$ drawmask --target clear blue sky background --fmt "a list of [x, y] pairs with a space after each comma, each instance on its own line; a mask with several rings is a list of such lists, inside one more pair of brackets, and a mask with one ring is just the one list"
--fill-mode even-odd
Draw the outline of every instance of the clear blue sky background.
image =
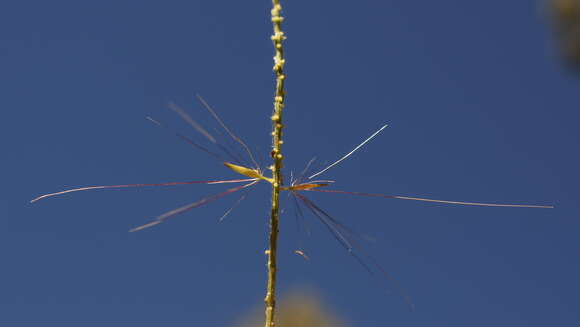
[[[291, 202], [286, 201], [281, 230], [279, 290], [282, 297], [296, 287], [315, 287], [327, 304], [354, 326], [579, 326], [579, 206], [578, 201], [580, 79], [561, 66], [541, 1], [388, 1], [285, 1], [288, 92], [285, 123], [286, 178], [316, 155], [322, 164], [337, 159], [384, 123], [391, 125], [369, 145], [323, 177], [336, 180], [335, 189], [474, 201], [555, 204], [554, 210], [466, 207], [316, 193], [306, 195], [346, 224], [376, 240], [364, 246], [407, 290], [418, 310], [410, 312], [400, 296], [386, 294], [385, 289], [351, 258], [314, 217], [307, 216], [313, 233], [309, 238], [296, 232]], [[273, 85], [268, 1], [4, 1], [0, 13], [0, 87], [2, 170], [0, 234], [0, 326], [226, 326], [261, 302], [264, 295], [269, 188], [260, 184], [222, 224], [215, 222], [238, 198], [234, 195], [145, 231], [130, 234], [126, 231], [162, 213], [226, 188], [204, 185], [76, 193], [31, 204], [27, 201], [40, 194], [84, 185], [236, 178], [233, 172], [144, 119], [148, 114], [201, 141], [199, 136], [165, 106], [171, 100], [183, 106], [210, 129], [217, 126], [194, 100], [194, 93], [202, 94], [238, 134], [256, 149], [266, 166], [269, 148]], [[292, 253], [301, 240], [311, 260], [307, 261]]]

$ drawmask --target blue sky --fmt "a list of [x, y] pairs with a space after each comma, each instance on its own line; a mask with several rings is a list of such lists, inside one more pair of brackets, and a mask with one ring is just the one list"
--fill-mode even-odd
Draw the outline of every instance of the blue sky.
[[[387, 294], [381, 280], [373, 278], [349, 256], [314, 217], [307, 216], [312, 235], [296, 232], [292, 203], [285, 200], [280, 242], [279, 289], [281, 297], [299, 287], [315, 288], [329, 307], [354, 326], [577, 326], [579, 322], [579, 205], [577, 200], [580, 80], [561, 65], [541, 2], [519, 1], [468, 2], [455, 0], [427, 2], [391, 1], [293, 1], [285, 3], [287, 98], [284, 153], [287, 178], [316, 156], [320, 165], [337, 159], [386, 122], [390, 127], [347, 161], [320, 176], [335, 180], [334, 189], [457, 200], [556, 205], [556, 209], [481, 208], [326, 194], [306, 194], [316, 203], [345, 224], [375, 240], [364, 247], [405, 288], [417, 307], [411, 313], [400, 296]], [[219, 128], [194, 100], [196, 92], [204, 96], [229, 126], [253, 148], [267, 166], [273, 87], [268, 1], [139, 1], [98, 1], [6, 1], [0, 14], [0, 59], [2, 176], [0, 234], [0, 282], [1, 326], [57, 325], [62, 326], [226, 326], [261, 303], [264, 295], [269, 193], [267, 184], [258, 185], [223, 223], [215, 222], [239, 197], [230, 196], [138, 234], [126, 231], [162, 213], [227, 188], [217, 184], [77, 193], [28, 204], [34, 196], [77, 186], [236, 178], [233, 172], [143, 118], [149, 115], [200, 141], [204, 141], [165, 105], [172, 100], [210, 129]], [[310, 262], [292, 253], [302, 243]]]

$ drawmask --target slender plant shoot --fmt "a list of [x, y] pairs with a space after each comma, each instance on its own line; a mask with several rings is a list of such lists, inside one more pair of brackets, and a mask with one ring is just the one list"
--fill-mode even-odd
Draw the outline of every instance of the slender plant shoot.
[[[368, 271], [384, 277], [394, 285], [398, 292], [412, 308], [414, 307], [407, 293], [361, 246], [362, 237], [305, 196], [303, 191], [418, 201], [441, 204], [494, 207], [541, 208], [554, 208], [550, 205], [514, 204], [470, 202], [433, 199], [415, 196], [392, 195], [324, 189], [335, 181], [331, 180], [312, 180], [348, 158], [373, 139], [386, 128], [386, 124], [381, 127], [346, 154], [323, 169], [305, 178], [306, 174], [314, 160], [310, 160], [300, 175], [285, 186], [282, 175], [283, 157], [281, 149], [283, 132], [282, 115], [285, 104], [285, 76], [284, 69], [285, 62], [283, 42], [286, 38], [282, 29], [282, 21], [280, 0], [272, 0], [271, 20], [273, 25], [273, 33], [271, 37], [275, 52], [273, 69], [275, 76], [274, 109], [271, 117], [272, 125], [272, 147], [271, 156], [274, 162], [268, 169], [273, 173], [271, 177], [265, 176], [246, 143], [229, 129], [216, 112], [204, 99], [197, 95], [198, 100], [228, 136], [218, 132], [220, 136], [231, 139], [241, 153], [222, 143], [204, 127], [193, 119], [186, 111], [172, 102], [167, 106], [178, 115], [202, 137], [203, 142], [209, 143], [209, 147], [178, 132], [172, 132], [183, 141], [213, 157], [230, 170], [244, 177], [239, 179], [226, 179], [138, 184], [105, 185], [80, 187], [42, 195], [30, 201], [34, 202], [51, 197], [77, 192], [101, 189], [115, 189], [202, 184], [206, 185], [240, 183], [242, 184], [208, 196], [159, 215], [149, 222], [131, 229], [131, 232], [139, 231], [159, 224], [173, 217], [210, 203], [235, 192], [242, 191], [243, 195], [217, 221], [221, 221], [227, 216], [245, 199], [250, 187], [264, 181], [272, 185], [272, 198], [270, 216], [270, 224], [269, 247], [266, 251], [267, 258], [268, 276], [265, 303], [265, 327], [274, 327], [274, 320], [276, 303], [277, 249], [280, 214], [280, 191], [287, 191], [295, 203], [298, 229], [304, 228], [304, 211], [308, 211], [322, 223], [336, 240]], [[171, 131], [167, 126], [152, 118], [146, 118], [155, 124]], [[309, 261], [309, 258], [301, 248], [294, 252]]]
[[272, 201], [270, 215], [270, 225], [269, 248], [266, 252], [268, 259], [268, 277], [266, 295], [264, 300], [266, 308], [265, 311], [265, 327], [274, 327], [275, 324], [274, 319], [276, 300], [275, 299], [277, 264], [277, 243], [279, 231], [278, 227], [279, 223], [280, 210], [279, 205], [279, 197], [283, 182], [282, 172], [283, 162], [282, 164], [283, 157], [281, 147], [283, 143], [282, 136], [282, 131], [283, 127], [282, 120], [283, 109], [285, 104], [285, 80], [284, 67], [285, 63], [283, 42], [286, 38], [282, 29], [282, 22], [284, 18], [281, 15], [282, 8], [279, 0], [272, 0], [271, 20], [273, 25], [273, 34], [271, 37], [274, 47], [275, 54], [273, 70], [275, 74], [276, 85], [274, 95], [274, 109], [271, 117], [272, 123], [272, 147], [271, 156], [273, 160], [272, 171]]

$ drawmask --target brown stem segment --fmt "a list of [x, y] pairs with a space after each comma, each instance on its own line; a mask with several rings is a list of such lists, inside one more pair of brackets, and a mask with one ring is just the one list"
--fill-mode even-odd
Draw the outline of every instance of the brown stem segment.
[[282, 43], [285, 38], [281, 28], [282, 21], [280, 0], [272, 0], [273, 6], [271, 13], [271, 18], [273, 25], [273, 34], [271, 38], [273, 42], [275, 51], [273, 71], [274, 70], [276, 77], [276, 86], [274, 98], [274, 110], [271, 118], [273, 124], [272, 139], [273, 141], [271, 155], [273, 159], [273, 164], [271, 167], [273, 179], [272, 186], [272, 201], [270, 225], [270, 235], [269, 248], [266, 252], [268, 256], [268, 276], [267, 291], [265, 299], [265, 317], [266, 315], [265, 327], [275, 327], [274, 317], [275, 309], [276, 270], [277, 246], [279, 218], [279, 195], [283, 181], [281, 172], [283, 156], [281, 152], [282, 138], [282, 112], [284, 105], [285, 94], [284, 87], [285, 76], [283, 70], [285, 61]]

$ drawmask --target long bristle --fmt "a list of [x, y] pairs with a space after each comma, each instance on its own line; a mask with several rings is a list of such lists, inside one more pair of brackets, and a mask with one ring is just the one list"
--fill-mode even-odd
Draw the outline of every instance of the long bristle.
[[415, 306], [411, 298], [398, 280], [389, 273], [368, 253], [357, 240], [362, 238], [357, 234], [331, 216], [309, 199], [297, 192], [293, 192], [302, 202], [327, 228], [335, 238], [348, 252], [351, 256], [361, 264], [369, 274], [373, 275], [377, 271], [387, 279], [409, 307], [411, 311], [415, 311]]
[[372, 139], [388, 126], [388, 125], [385, 124], [378, 130], [348, 153], [333, 163], [322, 170], [308, 177], [308, 179], [312, 179], [313, 177], [318, 176], [347, 158]]
[[205, 205], [214, 201], [224, 196], [256, 184], [260, 180], [254, 180], [250, 183], [246, 184], [229, 189], [223, 192], [218, 193], [186, 205], [169, 211], [157, 217], [152, 221], [143, 225], [141, 225], [130, 230], [132, 232], [139, 231], [158, 224], [163, 222], [168, 219], [188, 211], [195, 208]]
[[210, 113], [214, 118], [230, 136], [230, 137], [241, 145], [246, 151], [255, 167], [258, 167], [257, 161], [255, 159], [251, 151], [245, 142], [244, 142], [229, 129], [213, 109], [200, 95], [195, 95], [202, 104]]
[[32, 203], [42, 199], [55, 196], [74, 192], [101, 189], [127, 188], [136, 187], [163, 186], [187, 185], [192, 184], [214, 184], [237, 183], [252, 181], [254, 181], [257, 179], [236, 179], [234, 180], [224, 180], [202, 181], [173, 182], [162, 183], [146, 184], [134, 184], [114, 185], [110, 185], [92, 186], [70, 189], [58, 192], [51, 193], [42, 195], [31, 200], [30, 203]]
[[146, 115], [146, 119], [159, 126], [160, 127], [164, 128], [169, 131], [187, 143], [221, 161], [225, 161], [221, 156], [213, 152], [189, 138], [180, 133], [175, 131], [166, 125], [165, 125], [158, 121]]
[[169, 102], [168, 107], [175, 112], [180, 116], [191, 126], [197, 131], [205, 137], [212, 143], [216, 144], [217, 142], [215, 138], [206, 130], [198, 123], [188, 114], [180, 107], [174, 103], [173, 102]]
[[311, 188], [313, 189], [305, 189], [305, 191], [310, 191], [342, 194], [362, 196], [377, 197], [417, 201], [438, 203], [447, 204], [451, 204], [473, 206], [500, 207], [507, 207], [530, 208], [555, 208], [551, 205], [540, 205], [518, 204], [485, 203], [477, 202], [452, 201], [448, 200], [442, 200], [426, 198], [403, 196], [391, 195], [372, 193], [354, 192], [335, 190], [327, 190], [317, 189]]

